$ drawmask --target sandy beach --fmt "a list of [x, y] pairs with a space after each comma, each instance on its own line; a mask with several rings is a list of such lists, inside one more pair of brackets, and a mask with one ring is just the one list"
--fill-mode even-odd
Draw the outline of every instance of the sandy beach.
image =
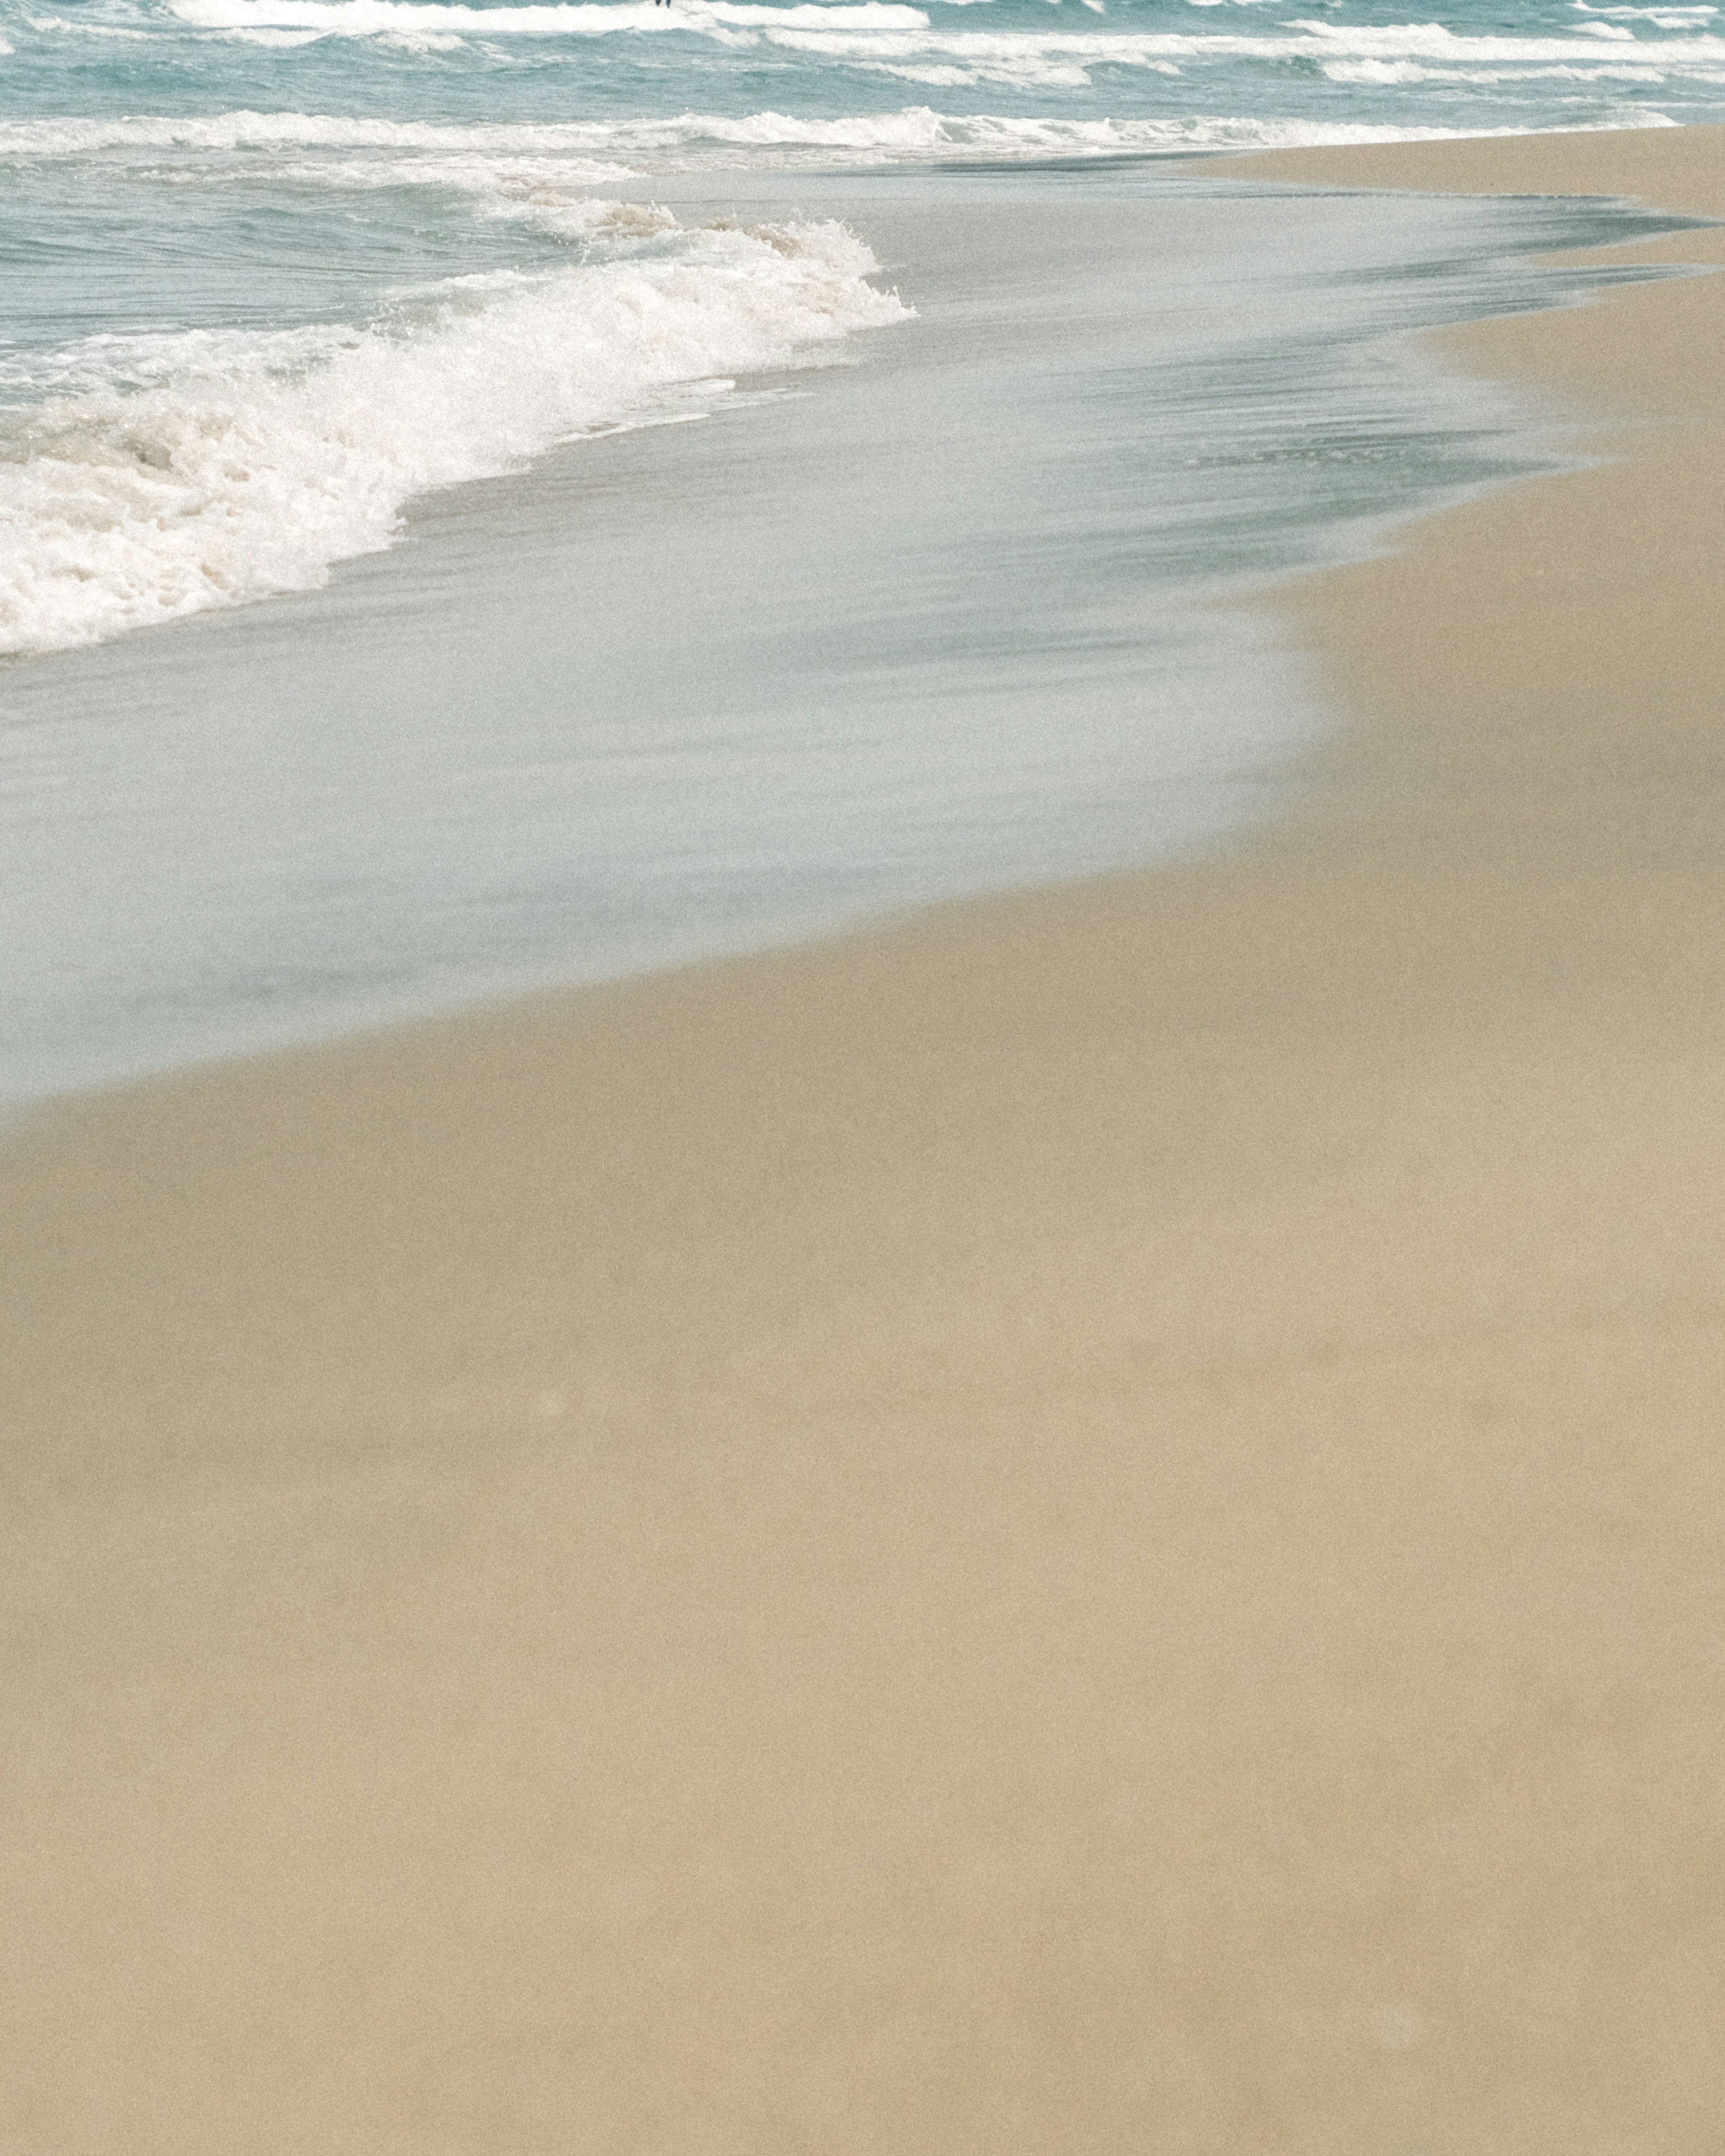
[[[1530, 386], [1593, 461], [1427, 519], [1389, 556], [1287, 588], [1288, 616], [1350, 715], [1286, 819], [1223, 861], [952, 909], [875, 933], [162, 1083], [40, 1118], [0, 1160], [4, 1309], [0, 2146], [21, 2156], [770, 2156], [1710, 2155], [1721, 2135], [1717, 2033], [1725, 2010], [1725, 773], [1714, 737], [1724, 668], [1725, 284], [1697, 275], [1442, 336], [1453, 360]], [[1280, 154], [1235, 169], [1333, 186], [1612, 193], [1725, 217], [1725, 133], [1678, 129]], [[1706, 229], [1636, 247], [1635, 259], [1718, 264], [1725, 235]]]

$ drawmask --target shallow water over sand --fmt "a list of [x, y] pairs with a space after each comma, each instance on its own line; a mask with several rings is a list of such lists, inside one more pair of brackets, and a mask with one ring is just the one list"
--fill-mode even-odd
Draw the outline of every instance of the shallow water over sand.
[[304, 1039], [542, 980], [594, 978], [806, 934], [911, 903], [1146, 863], [1214, 843], [1286, 793], [1291, 761], [1322, 718], [1315, 685], [1245, 603], [1269, 576], [1373, 546], [1394, 516], [1527, 466], [1539, 445], [1498, 394], [1444, 377], [1397, 332], [1578, 291], [1583, 275], [1507, 256], [1656, 227], [1599, 204], [1394, 199], [1243, 189], [1153, 167], [658, 183], [683, 222], [840, 218], [869, 242], [915, 320], [859, 331], [814, 361], [697, 398], [705, 420], [590, 439], [522, 473], [424, 499], [398, 549], [340, 567], [327, 588], [8, 667], [0, 687], [0, 1096], [14, 1101], [216, 1054]]

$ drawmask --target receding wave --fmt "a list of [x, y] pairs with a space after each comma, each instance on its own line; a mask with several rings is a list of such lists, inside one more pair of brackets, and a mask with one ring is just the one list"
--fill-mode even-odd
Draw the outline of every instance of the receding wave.
[[8, 418], [0, 433], [0, 652], [42, 653], [321, 583], [332, 562], [389, 545], [407, 501], [429, 490], [507, 470], [583, 433], [704, 410], [735, 375], [774, 368], [857, 330], [900, 321], [910, 311], [866, 280], [877, 264], [860, 239], [833, 223], [740, 229], [680, 228], [668, 214], [615, 206], [625, 234], [634, 219], [646, 255], [526, 275], [459, 280], [367, 326], [101, 338], [55, 357], [60, 393]]

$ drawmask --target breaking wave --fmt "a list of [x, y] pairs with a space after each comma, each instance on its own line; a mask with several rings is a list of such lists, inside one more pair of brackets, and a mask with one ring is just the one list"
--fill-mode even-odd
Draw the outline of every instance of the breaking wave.
[[738, 228], [681, 227], [665, 212], [587, 203], [580, 209], [596, 229], [608, 213], [632, 258], [451, 280], [367, 326], [95, 337], [54, 356], [53, 393], [0, 424], [0, 652], [40, 653], [321, 583], [332, 562], [388, 547], [415, 495], [507, 470], [579, 435], [708, 409], [737, 375], [782, 367], [856, 331], [902, 321], [910, 311], [867, 280], [877, 264], [863, 243], [834, 223]]
[[[440, 169], [427, 152], [477, 160], [555, 159], [547, 169], [562, 182], [599, 181], [636, 172], [668, 173], [720, 162], [762, 166], [982, 159], [1019, 160], [1209, 149], [1241, 150], [1445, 137], [1480, 130], [1180, 114], [1137, 120], [948, 115], [925, 105], [830, 120], [806, 119], [772, 110], [738, 116], [687, 112], [671, 118], [619, 122], [424, 124], [298, 113], [237, 111], [206, 118], [136, 117], [27, 120], [0, 124], [0, 156], [39, 161], [97, 155], [124, 162], [154, 154], [318, 149], [410, 153], [415, 162], [378, 164], [391, 177], [431, 177]], [[285, 179], [318, 167], [283, 167]]]
[[[1178, 75], [1189, 67], [1239, 62], [1310, 64], [1340, 83], [1426, 80], [1358, 73], [1359, 69], [1435, 64], [1483, 84], [1534, 79], [1531, 70], [1580, 69], [1576, 80], [1719, 83], [1725, 76], [1725, 39], [1703, 28], [1712, 11], [1593, 8], [1558, 35], [1459, 31], [1437, 22], [1378, 25], [1299, 18], [1263, 28], [1136, 30], [1112, 27], [991, 29], [932, 19], [927, 8], [887, 0], [789, 0], [781, 6], [723, 0], [552, 0], [552, 4], [471, 6], [457, 0], [168, 0], [172, 16], [188, 28], [234, 36], [280, 38], [367, 38], [450, 50], [465, 40], [562, 39], [695, 33], [727, 46], [763, 44], [788, 54], [942, 87], [1086, 88], [1098, 67]], [[1671, 34], [1645, 43], [1620, 16], [1633, 15]]]

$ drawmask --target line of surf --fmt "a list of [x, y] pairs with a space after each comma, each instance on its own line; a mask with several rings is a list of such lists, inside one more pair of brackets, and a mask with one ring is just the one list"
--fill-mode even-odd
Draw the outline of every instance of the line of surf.
[[360, 36], [451, 33], [486, 38], [706, 32], [728, 37], [742, 33], [810, 51], [942, 54], [957, 60], [1060, 59], [1086, 64], [1150, 65], [1236, 58], [1329, 62], [1409, 60], [1470, 66], [1631, 64], [1669, 71], [1717, 71], [1725, 65], [1725, 39], [1687, 18], [1671, 33], [1646, 38], [1626, 21], [1592, 19], [1557, 35], [1462, 32], [1434, 21], [1378, 25], [1305, 19], [1271, 29], [1117, 30], [1109, 28], [999, 30], [934, 24], [924, 9], [885, 0], [791, 0], [785, 5], [746, 4], [744, 0], [674, 0], [668, 8], [648, 0], [554, 0], [552, 4], [475, 8], [459, 0], [171, 0], [172, 15], [189, 27], [208, 29], [274, 28]]
[[513, 468], [583, 433], [706, 411], [737, 376], [784, 367], [859, 330], [901, 321], [910, 311], [867, 280], [878, 266], [865, 244], [832, 222], [742, 229], [680, 227], [670, 215], [619, 205], [619, 219], [647, 219], [639, 257], [453, 281], [369, 325], [97, 339], [55, 359], [74, 389], [8, 415], [0, 425], [0, 653], [39, 654], [322, 583], [333, 562], [389, 546], [414, 495]]
[[[773, 162], [805, 154], [853, 162], [937, 160], [947, 157], [1031, 160], [1055, 157], [1311, 146], [1438, 139], [1503, 131], [1215, 116], [1179, 116], [1131, 120], [949, 114], [923, 105], [834, 119], [809, 119], [771, 110], [739, 116], [686, 112], [669, 119], [607, 121], [445, 124], [287, 111], [238, 110], [208, 116], [58, 117], [0, 122], [0, 159], [48, 160], [100, 156], [125, 162], [131, 155], [336, 150], [562, 157], [567, 178], [614, 177], [625, 170], [672, 171], [716, 153], [734, 162]], [[619, 161], [580, 170], [581, 157]], [[1640, 124], [1670, 124], [1650, 115]]]

